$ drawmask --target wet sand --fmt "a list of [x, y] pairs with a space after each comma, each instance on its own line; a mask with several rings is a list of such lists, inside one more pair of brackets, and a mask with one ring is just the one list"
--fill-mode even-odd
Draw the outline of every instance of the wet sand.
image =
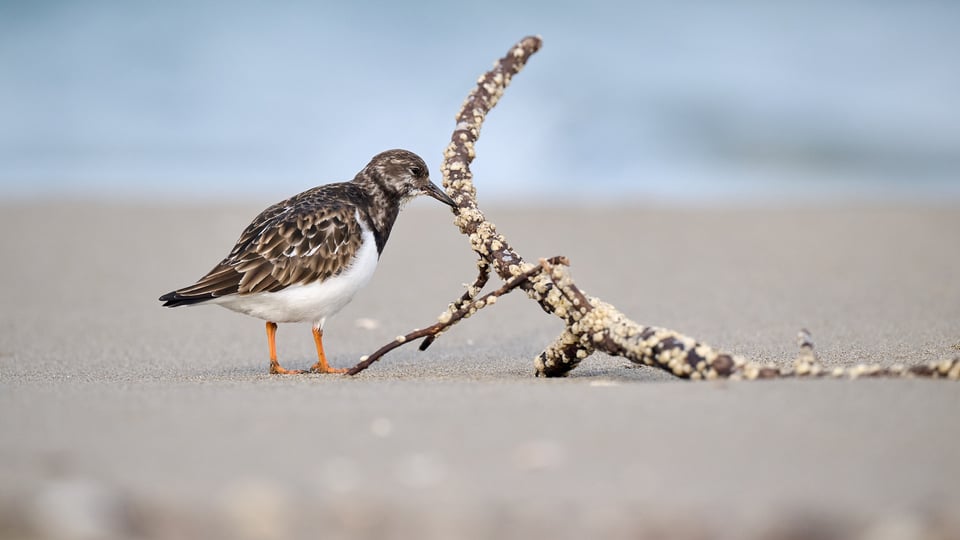
[[[0, 213], [0, 294], [0, 537], [107, 538], [198, 536], [233, 538], [338, 537], [450, 538], [619, 537], [762, 538], [793, 534], [891, 538], [960, 533], [960, 384], [921, 380], [687, 382], [610, 357], [592, 356], [565, 380], [534, 379], [532, 359], [562, 327], [522, 295], [511, 295], [446, 333], [427, 352], [402, 347], [359, 376], [269, 376], [263, 323], [216, 307], [161, 309], [157, 296], [195, 280], [223, 256], [259, 206], [189, 207], [66, 203], [5, 206]], [[733, 353], [783, 364], [793, 359], [797, 329], [809, 328], [827, 365], [912, 363], [960, 355], [960, 207], [669, 209], [624, 206], [555, 210], [493, 207], [487, 214], [525, 258], [566, 255], [579, 285], [643, 323], [672, 328]], [[430, 323], [475, 275], [473, 254], [441, 208], [417, 201], [401, 215], [373, 281], [326, 329], [325, 341], [332, 364], [345, 368], [397, 335]], [[288, 368], [307, 368], [315, 359], [308, 325], [282, 325], [277, 338], [281, 362]]]

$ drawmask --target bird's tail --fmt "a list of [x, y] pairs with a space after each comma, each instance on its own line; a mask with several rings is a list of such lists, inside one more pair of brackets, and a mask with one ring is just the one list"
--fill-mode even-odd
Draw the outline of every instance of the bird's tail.
[[163, 307], [174, 307], [186, 305], [191, 305], [200, 303], [213, 299], [214, 295], [209, 293], [192, 295], [188, 294], [182, 294], [178, 291], [173, 291], [159, 297], [159, 301], [164, 302]]

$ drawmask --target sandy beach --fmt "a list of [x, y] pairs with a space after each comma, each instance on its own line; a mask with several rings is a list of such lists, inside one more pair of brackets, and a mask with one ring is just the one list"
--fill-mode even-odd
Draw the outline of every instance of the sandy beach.
[[[944, 538], [960, 536], [960, 384], [926, 380], [688, 382], [611, 357], [592, 356], [565, 380], [534, 379], [532, 360], [561, 331], [561, 324], [522, 295], [511, 295], [444, 334], [427, 352], [404, 346], [358, 376], [269, 376], [263, 322], [214, 307], [164, 309], [156, 297], [195, 280], [221, 259], [262, 204], [214, 207], [29, 203], [1, 207], [0, 291], [0, 538], [518, 538], [659, 537], [682, 538]], [[567, 255], [578, 284], [643, 323], [667, 327], [749, 358], [787, 364], [796, 354], [796, 332], [809, 328], [826, 365], [914, 363], [960, 355], [960, 208], [953, 206], [711, 209], [624, 207], [558, 208], [491, 207], [486, 213], [525, 258]], [[326, 327], [325, 341], [332, 365], [347, 368], [398, 334], [430, 324], [475, 275], [474, 255], [440, 206], [419, 200], [401, 215], [372, 283]], [[288, 368], [306, 368], [315, 361], [309, 325], [281, 325], [278, 336], [279, 359]]]

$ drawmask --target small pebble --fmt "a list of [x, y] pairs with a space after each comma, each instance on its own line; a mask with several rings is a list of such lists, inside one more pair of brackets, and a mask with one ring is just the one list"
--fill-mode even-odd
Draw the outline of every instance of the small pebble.
[[374, 330], [379, 328], [381, 324], [378, 320], [371, 318], [357, 318], [354, 322], [355, 327], [366, 330]]

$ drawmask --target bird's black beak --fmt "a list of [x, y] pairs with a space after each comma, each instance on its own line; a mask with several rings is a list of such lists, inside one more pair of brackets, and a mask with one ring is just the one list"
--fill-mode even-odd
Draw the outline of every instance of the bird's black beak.
[[438, 186], [432, 182], [428, 182], [422, 189], [423, 193], [432, 197], [454, 208], [457, 208], [457, 203], [452, 199]]

